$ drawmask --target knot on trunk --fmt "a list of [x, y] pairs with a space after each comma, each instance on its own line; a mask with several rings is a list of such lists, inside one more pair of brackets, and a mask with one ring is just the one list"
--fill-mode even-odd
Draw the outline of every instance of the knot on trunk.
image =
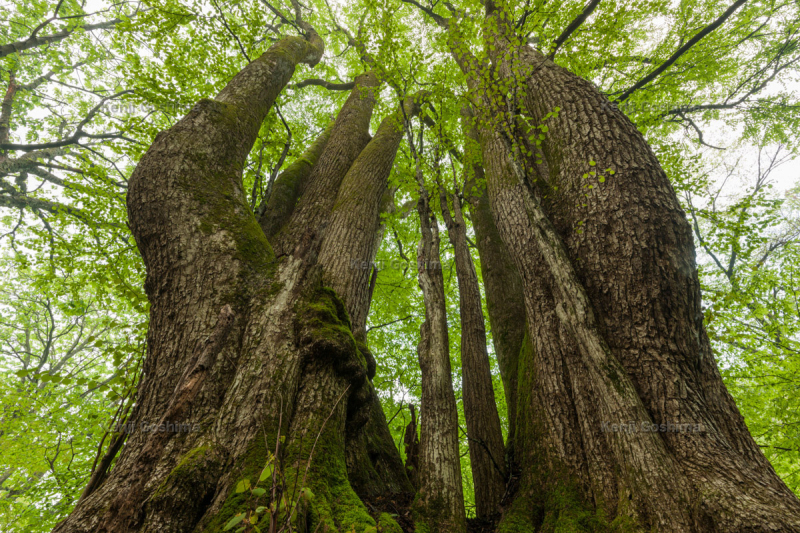
[[[337, 374], [349, 382], [352, 390], [357, 391], [367, 382], [369, 365], [365, 353], [353, 337], [351, 324], [344, 303], [332, 289], [323, 287], [317, 290], [300, 304], [297, 314], [297, 339], [305, 365], [314, 360], [330, 363]], [[374, 358], [370, 355], [374, 366]]]

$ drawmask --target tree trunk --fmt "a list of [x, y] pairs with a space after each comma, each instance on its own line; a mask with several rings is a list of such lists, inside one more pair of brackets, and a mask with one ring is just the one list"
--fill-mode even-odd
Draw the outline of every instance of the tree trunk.
[[419, 474], [419, 496], [415, 505], [417, 529], [434, 533], [465, 533], [466, 525], [459, 451], [457, 406], [453, 392], [443, 275], [440, 262], [439, 231], [435, 216], [431, 213], [418, 161], [417, 170], [421, 196], [418, 205], [422, 233], [417, 254], [418, 277], [425, 307], [425, 319], [421, 327], [419, 344], [417, 348], [422, 377]]
[[267, 239], [272, 239], [288, 221], [300, 196], [302, 190], [306, 189], [308, 180], [330, 138], [335, 123], [331, 123], [307, 149], [275, 179], [269, 198], [265, 199], [259, 207], [258, 212], [259, 223]]
[[401, 107], [382, 121], [374, 137], [358, 156], [343, 180], [333, 207], [326, 239], [321, 248], [319, 259], [325, 270], [325, 279], [329, 286], [343, 295], [352, 321], [355, 337], [363, 339], [366, 335], [366, 323], [369, 306], [369, 278], [379, 242], [375, 237], [381, 226], [380, 213], [388, 187], [388, 180], [403, 133], [404, 117], [414, 117], [419, 111], [419, 97], [408, 97]]
[[[591, 85], [526, 46], [514, 47], [506, 36], [497, 39], [495, 61], [511, 95], [518, 85], [523, 100], [493, 111], [498, 120], [482, 131], [483, 154], [488, 176], [489, 192], [497, 226], [521, 273], [530, 324], [531, 349], [520, 362], [518, 421], [525, 411], [527, 429], [518, 428], [517, 445], [521, 448], [539, 436], [549, 445], [543, 450], [529, 444], [521, 461], [528, 474], [519, 496], [531, 499], [534, 486], [543, 484], [541, 475], [565, 466], [582, 504], [599, 509], [609, 518], [629, 516], [637, 526], [662, 531], [793, 531], [800, 528], [800, 502], [779, 479], [754, 442], [721, 379], [703, 327], [699, 287], [690, 228], [667, 177], [636, 127]], [[540, 166], [523, 156], [525, 139], [514, 138], [514, 119], [506, 111], [521, 105], [530, 125], [547, 125]], [[551, 497], [544, 504], [544, 521], [577, 516]], [[538, 519], [516, 504], [507, 521]], [[521, 393], [533, 383], [535, 392], [525, 399]], [[490, 14], [496, 27], [504, 27], [497, 13]], [[549, 484], [551, 495], [564, 491]]]
[[[477, 276], [467, 242], [466, 226], [462, 213], [458, 187], [453, 195], [449, 195], [440, 183], [440, 203], [450, 241], [453, 246], [459, 290], [461, 327], [462, 398], [465, 417], [474, 490], [477, 518], [489, 518], [498, 513], [500, 502], [505, 491], [506, 479], [505, 456], [501, 425], [496, 405], [489, 360], [480, 290]], [[453, 205], [453, 214], [448, 210], [448, 195]]]
[[[388, 180], [403, 133], [403, 117], [417, 115], [420, 104], [411, 96], [401, 108], [383, 120], [374, 136], [358, 156], [341, 182], [319, 255], [325, 284], [341, 295], [350, 318], [353, 334], [367, 360], [370, 380], [374, 375], [375, 361], [366, 345], [366, 323], [370, 300], [370, 270], [382, 236], [380, 214], [388, 193]], [[407, 478], [399, 455], [387, 426], [384, 414], [371, 383], [366, 382], [363, 390], [350, 398], [368, 397], [365, 409], [360, 410], [353, 406], [348, 408], [348, 462], [351, 481], [357, 493], [378, 508], [396, 500], [410, 500], [414, 491]]]
[[356, 77], [355, 85], [337, 117], [329, 140], [307, 179], [306, 186], [300, 189], [300, 198], [288, 221], [272, 240], [277, 256], [293, 253], [293, 246], [311, 246], [318, 251], [328, 219], [337, 197], [337, 192], [343, 179], [358, 156], [370, 141], [369, 126], [380, 82], [372, 72]]
[[[494, 347], [502, 378], [507, 408], [508, 434], [506, 445], [509, 457], [513, 463], [513, 448], [517, 414], [517, 369], [526, 329], [525, 307], [523, 297], [521, 280], [495, 225], [486, 190], [484, 170], [479, 161], [465, 163], [466, 174], [464, 196], [469, 205], [469, 211], [479, 256], [487, 309]], [[465, 119], [462, 123], [465, 135], [469, 143], [475, 145], [472, 150], [464, 150], [474, 156], [479, 141], [474, 122], [474, 115], [470, 108], [466, 107], [461, 111]]]
[[416, 490], [419, 486], [419, 445], [418, 426], [416, 418], [416, 410], [414, 404], [409, 404], [411, 420], [405, 429], [404, 438], [404, 450], [406, 455], [405, 468], [409, 479]]
[[[139, 402], [130, 422], [137, 428], [129, 437], [112, 472], [55, 531], [220, 531], [231, 519], [266, 520], [256, 509], [281, 502], [271, 521], [292, 522], [298, 532], [324, 523], [329, 529], [360, 532], [376, 523], [350, 485], [345, 459], [346, 427], [351, 411], [375, 410], [364, 349], [354, 340], [346, 307], [335, 292], [322, 286], [323, 269], [315, 260], [329, 210], [323, 199], [335, 198], [340, 181], [363, 146], [372, 105], [370, 90], [350, 96], [305, 187], [320, 192], [321, 203], [301, 198], [297, 211], [317, 223], [311, 233], [281, 234], [283, 244], [294, 253], [277, 259], [246, 201], [241, 181], [242, 168], [264, 118], [299, 61], [314, 64], [322, 54], [322, 41], [311, 31], [309, 39], [285, 38], [236, 76], [215, 100], [203, 100], [173, 128], [158, 135], [131, 178], [128, 200], [131, 227], [147, 268], [146, 291], [152, 305], [144, 376], [138, 391]], [[387, 515], [379, 517], [382, 525], [395, 532], [398, 527]], [[165, 423], [156, 433], [141, 430], [143, 424]], [[382, 414], [375, 424], [389, 434]], [[394, 449], [400, 473], [403, 467]]]
[[[147, 356], [135, 415], [131, 421], [138, 428], [129, 438], [112, 472], [99, 488], [82, 500], [70, 516], [56, 527], [56, 531], [118, 531], [141, 530], [183, 531], [192, 529], [207, 509], [213, 495], [225, 492], [225, 465], [255, 428], [226, 432], [219, 443], [212, 440], [214, 424], [239, 425], [220, 404], [226, 395], [224, 384], [232, 382], [237, 369], [230, 361], [237, 360], [245, 368], [237, 347], [248, 343], [250, 321], [245, 304], [270, 286], [273, 254], [245, 201], [241, 183], [242, 167], [267, 112], [300, 61], [315, 65], [322, 53], [323, 44], [313, 31], [309, 40], [290, 38], [280, 41], [236, 76], [214, 100], [202, 100], [170, 130], [160, 133], [131, 176], [128, 198], [130, 225], [147, 268], [146, 290], [152, 306]], [[164, 419], [189, 383], [186, 370], [201, 362], [202, 385], [182, 407], [176, 420]], [[203, 428], [196, 432], [147, 433], [140, 426], [160, 422], [190, 422]], [[246, 396], [228, 392], [229, 404], [248, 405]], [[293, 387], [289, 380], [274, 383], [273, 390], [287, 392]], [[207, 339], [224, 323], [223, 333], [210, 343]], [[197, 470], [191, 481], [179, 474]], [[277, 331], [270, 328], [264, 336], [276, 335]], [[280, 407], [273, 404], [276, 417]]]

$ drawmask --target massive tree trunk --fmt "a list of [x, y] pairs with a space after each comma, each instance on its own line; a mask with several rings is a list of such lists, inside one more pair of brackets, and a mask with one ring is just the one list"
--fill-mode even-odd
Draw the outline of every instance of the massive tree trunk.
[[[505, 491], [506, 479], [505, 455], [502, 431], [493, 388], [479, 284], [468, 246], [465, 221], [462, 212], [460, 196], [458, 189], [450, 196], [440, 183], [440, 205], [454, 251], [460, 303], [461, 335], [462, 396], [474, 490], [477, 518], [489, 518], [498, 513], [501, 500]], [[448, 209], [448, 195], [453, 205], [453, 215]]]
[[[481, 140], [491, 202], [496, 224], [522, 276], [531, 343], [520, 361], [517, 454], [524, 470], [523, 485], [504, 526], [511, 528], [516, 522], [590, 525], [593, 514], [660, 531], [792, 531], [800, 529], [800, 502], [779, 479], [754, 442], [721, 379], [703, 327], [699, 288], [690, 228], [669, 181], [636, 127], [589, 83], [558, 66], [526, 45], [514, 47], [509, 33], [495, 39], [495, 65], [510, 96], [517, 86], [522, 97], [484, 118]], [[526, 157], [526, 139], [515, 135], [517, 123], [508, 111], [520, 108], [533, 127], [546, 123], [548, 131], [541, 146], [542, 164], [535, 163], [536, 147], [528, 147], [535, 157]], [[564, 492], [574, 492], [574, 502], [564, 503]], [[489, 23], [503, 29], [499, 15]]]
[[[331, 531], [362, 531], [377, 524], [349, 483], [346, 457], [347, 427], [371, 422], [378, 430], [377, 446], [391, 445], [380, 458], [402, 490], [409, 490], [403, 468], [369, 381], [365, 347], [353, 337], [347, 307], [337, 292], [323, 286], [326, 265], [316, 261], [339, 184], [368, 140], [367, 129], [372, 109], [374, 77], [364, 75], [341, 112], [327, 142], [324, 136], [309, 150], [320, 158], [302, 182], [304, 191], [292, 216], [275, 238], [289, 253], [278, 259], [247, 204], [241, 182], [242, 168], [264, 118], [299, 61], [314, 64], [322, 54], [322, 41], [311, 31], [308, 39], [285, 38], [238, 74], [214, 100], [203, 100], [171, 129], [158, 135], [131, 177], [128, 199], [130, 224], [147, 268], [146, 291], [152, 307], [144, 376], [130, 423], [135, 427], [110, 474], [55, 531], [219, 531], [232, 519], [262, 520], [261, 525], [291, 522], [298, 531], [324, 524]], [[378, 517], [385, 530], [400, 531], [387, 514]], [[375, 156], [391, 162], [396, 145]], [[362, 290], [355, 286], [343, 297], [353, 301]], [[278, 507], [269, 519], [263, 511], [272, 501]], [[141, 426], [162, 423], [161, 431], [147, 432]], [[290, 225], [295, 216], [307, 222], [306, 226]], [[383, 476], [384, 490], [393, 489]], [[374, 233], [364, 238], [374, 245]], [[360, 175], [366, 183], [374, 176]]]
[[419, 496], [415, 505], [417, 529], [434, 533], [465, 533], [466, 523], [459, 451], [457, 406], [453, 391], [443, 274], [441, 269], [439, 231], [436, 218], [431, 211], [421, 172], [420, 162], [417, 160], [417, 178], [420, 184], [420, 198], [418, 204], [421, 232], [417, 256], [418, 281], [422, 291], [425, 310], [425, 319], [420, 329], [420, 340], [417, 348], [422, 377], [421, 390], [419, 466]]

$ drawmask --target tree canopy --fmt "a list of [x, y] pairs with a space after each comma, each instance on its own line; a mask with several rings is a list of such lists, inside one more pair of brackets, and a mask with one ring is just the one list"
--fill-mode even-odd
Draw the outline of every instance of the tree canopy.
[[[302, 33], [293, 12], [298, 7], [326, 44], [320, 63], [300, 66], [260, 129], [242, 176], [251, 210], [263, 209], [279, 173], [302, 155], [342, 107], [357, 76], [371, 71], [384, 82], [376, 100], [370, 133], [408, 97], [424, 91], [428, 104], [401, 144], [390, 177], [394, 204], [383, 211], [384, 236], [374, 264], [359, 266], [373, 271], [374, 287], [366, 331], [367, 345], [379, 357], [374, 382], [394, 440], [400, 449], [410, 416], [409, 404], [419, 405], [421, 376], [415, 348], [425, 313], [417, 277], [416, 250], [421, 228], [413, 209], [419, 197], [418, 164], [438, 213], [438, 185], [455, 194], [463, 190], [464, 172], [481, 157], [462, 129], [462, 108], [478, 90], [491, 99], [516, 88], [492, 83], [490, 32], [479, 1], [377, 0], [334, 1], [237, 0], [43, 1], [0, 3], [0, 85], [5, 90], [0, 117], [0, 269], [0, 390], [0, 530], [48, 531], [71, 511], [101, 457], [119, 441], [119, 422], [135, 401], [148, 324], [144, 266], [127, 223], [125, 201], [131, 173], [158, 133], [169, 128], [199, 100], [219, 92], [233, 76], [282, 37]], [[694, 232], [703, 296], [704, 320], [724, 379], [756, 441], [788, 487], [800, 495], [800, 285], [800, 186], [797, 163], [800, 122], [800, 6], [797, 2], [742, 0], [730, 3], [712, 1], [532, 0], [505, 5], [521, 39], [594, 85], [634, 122], [652, 147], [678, 195]], [[474, 515], [474, 496], [461, 396], [461, 322], [454, 246], [442, 239], [442, 263], [453, 381], [458, 402], [464, 497], [468, 516]], [[471, 54], [484, 89], [473, 86], [451, 56], [453, 41]], [[505, 433], [509, 423], [503, 385], [488, 330], [495, 399]], [[615, 171], [597, 168], [588, 156], [585, 202]], [[467, 216], [468, 240], [479, 280], [482, 276], [471, 219]], [[548, 123], [528, 124], [532, 142], [547, 138]]]

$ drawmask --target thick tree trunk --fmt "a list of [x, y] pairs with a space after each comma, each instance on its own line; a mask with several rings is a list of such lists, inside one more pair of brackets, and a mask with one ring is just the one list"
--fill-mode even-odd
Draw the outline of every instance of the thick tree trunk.
[[[536, 201], [520, 183], [504, 139], [490, 131], [484, 141], [484, 154], [490, 198], [498, 228], [521, 273], [528, 317], [536, 317], [528, 324], [534, 352], [519, 365], [534, 376], [520, 376], [520, 400], [534, 402], [524, 411], [544, 419], [533, 421], [540, 426], [537, 433], [518, 434], [517, 445], [518, 459], [526, 470], [524, 480], [537, 490], [555, 483], [562, 486], [549, 488], [553, 492], [574, 483], [579, 491], [599, 502], [610, 516], [625, 514], [637, 517], [648, 527], [656, 526], [663, 531], [685, 531], [691, 522], [684, 504], [686, 492], [685, 481], [676, 468], [659, 436], [653, 432], [604, 433], [602, 423], [606, 421], [651, 422], [624, 371], [611, 354], [601, 335], [591, 307], [557, 236]], [[577, 519], [571, 513], [571, 506], [546, 507], [543, 519], [563, 528]], [[534, 386], [528, 397], [522, 397], [522, 384]], [[535, 471], [542, 468], [548, 471], [548, 478]]]
[[[500, 421], [496, 406], [489, 359], [479, 283], [467, 242], [466, 225], [462, 212], [458, 189], [450, 196], [440, 184], [440, 205], [454, 251], [460, 303], [461, 331], [462, 393], [474, 490], [477, 518], [489, 518], [498, 513], [501, 500], [505, 491], [506, 475], [504, 446]], [[452, 201], [453, 215], [448, 209], [448, 195]]]
[[[800, 503], [779, 479], [754, 442], [721, 379], [703, 327], [699, 288], [690, 228], [669, 181], [636, 127], [592, 86], [526, 46], [516, 48], [498, 38], [496, 62], [511, 92], [514, 81], [511, 73], [520, 73], [522, 100], [495, 112], [499, 119], [482, 131], [483, 154], [496, 224], [521, 273], [530, 324], [531, 349], [520, 362], [518, 420], [529, 417], [518, 429], [517, 446], [525, 452], [518, 456], [526, 471], [520, 500], [530, 499], [545, 480], [542, 475], [564, 467], [584, 504], [601, 510], [608, 518], [630, 516], [635, 525], [660, 531], [792, 531], [800, 529]], [[548, 126], [542, 146], [543, 165], [531, 164], [520, 153], [525, 139], [514, 138], [513, 118], [503, 113], [521, 103], [530, 124]], [[564, 507], [545, 500], [543, 520], [569, 518]], [[517, 520], [538, 520], [516, 503], [506, 522], [509, 527]], [[547, 444], [544, 450], [532, 444], [537, 436]], [[532, 384], [535, 391], [526, 398], [521, 393]], [[549, 483], [551, 495], [560, 490]]]
[[[147, 268], [146, 290], [152, 306], [147, 356], [135, 415], [131, 420], [137, 430], [131, 434], [111, 474], [99, 488], [82, 500], [73, 512], [55, 531], [123, 531], [138, 530], [191, 531], [216, 495], [226, 491], [225, 465], [236, 452], [236, 442], [254, 433], [255, 426], [236, 432], [237, 420], [219, 406], [237, 370], [231, 360], [246, 366], [237, 348], [248, 341], [249, 316], [246, 303], [270, 286], [272, 252], [244, 199], [241, 183], [242, 166], [264, 118], [298, 62], [316, 63], [322, 53], [322, 42], [312, 31], [310, 39], [285, 38], [238, 74], [214, 100], [201, 100], [190, 113], [168, 131], [159, 134], [131, 177], [128, 198], [130, 225]], [[154, 434], [142, 430], [142, 424], [188, 422], [203, 428], [196, 432], [168, 431]], [[233, 429], [218, 440], [213, 438], [215, 424], [223, 424]], [[288, 392], [293, 386], [288, 381], [276, 382], [273, 390]], [[249, 398], [228, 392], [226, 396], [246, 404]], [[200, 372], [193, 375], [186, 371], [194, 365]], [[197, 472], [190, 481], [183, 473]], [[177, 412], [171, 412], [176, 403], [183, 403]], [[265, 336], [278, 332], [269, 328]], [[276, 401], [273, 413], [280, 412]], [[200, 385], [190, 383], [200, 377]]]
[[[553, 122], [542, 149], [552, 173], [539, 183], [546, 189], [556, 180], [560, 190], [546, 195], [548, 209], [599, 317], [611, 350], [626, 369], [655, 424], [698, 425], [705, 432], [667, 431], [659, 433], [687, 476], [700, 503], [698, 528], [702, 530], [800, 530], [800, 502], [777, 476], [747, 430], [744, 421], [722, 381], [703, 324], [700, 293], [691, 230], [668, 179], [636, 127], [589, 84], [527, 49], [521, 60], [539, 67], [526, 85], [526, 107], [535, 121], [548, 112], [544, 110], [557, 104], [552, 95], [559, 92], [562, 111]], [[596, 169], [598, 178], [581, 179], [582, 174]], [[581, 221], [584, 232], [574, 231]], [[586, 185], [594, 186], [588, 197]], [[613, 176], [602, 169], [613, 169]]]
[[[138, 392], [139, 402], [130, 422], [136, 426], [111, 473], [55, 530], [60, 531], [218, 531], [235, 516], [264, 519], [255, 508], [286, 502], [274, 518], [291, 521], [299, 532], [325, 523], [329, 531], [362, 531], [377, 524], [350, 485], [346, 462], [346, 427], [354, 412], [375, 410], [364, 349], [353, 337], [346, 307], [334, 290], [323, 287], [323, 268], [315, 261], [330, 209], [323, 200], [335, 198], [342, 178], [366, 141], [366, 128], [372, 108], [372, 90], [350, 96], [319, 159], [326, 167], [308, 175], [306, 189], [315, 190], [323, 202], [299, 201], [303, 217], [316, 223], [311, 232], [297, 231], [294, 242], [282, 232], [283, 244], [294, 253], [278, 259], [246, 202], [241, 180], [243, 164], [263, 120], [279, 91], [290, 80], [296, 62], [316, 63], [322, 52], [322, 43], [313, 31], [309, 40], [286, 38], [236, 76], [215, 100], [204, 100], [171, 129], [159, 135], [133, 174], [128, 198], [131, 227], [147, 268], [146, 290], [152, 305], [144, 377]], [[170, 423], [155, 434], [140, 430], [142, 424]], [[386, 515], [379, 518], [385, 529], [398, 531], [397, 525]], [[383, 414], [373, 423], [389, 435]], [[396, 468], [403, 476], [401, 460], [394, 449]], [[261, 474], [268, 465], [275, 477]], [[374, 88], [369, 76], [360, 79]]]
[[421, 389], [419, 483], [419, 495], [415, 507], [417, 528], [432, 533], [465, 533], [466, 525], [459, 452], [457, 404], [453, 392], [443, 275], [440, 260], [439, 231], [435, 216], [431, 213], [418, 161], [417, 173], [421, 186], [418, 208], [422, 233], [417, 252], [418, 281], [422, 291], [425, 308], [425, 319], [421, 327], [419, 344], [417, 348], [422, 377]]

